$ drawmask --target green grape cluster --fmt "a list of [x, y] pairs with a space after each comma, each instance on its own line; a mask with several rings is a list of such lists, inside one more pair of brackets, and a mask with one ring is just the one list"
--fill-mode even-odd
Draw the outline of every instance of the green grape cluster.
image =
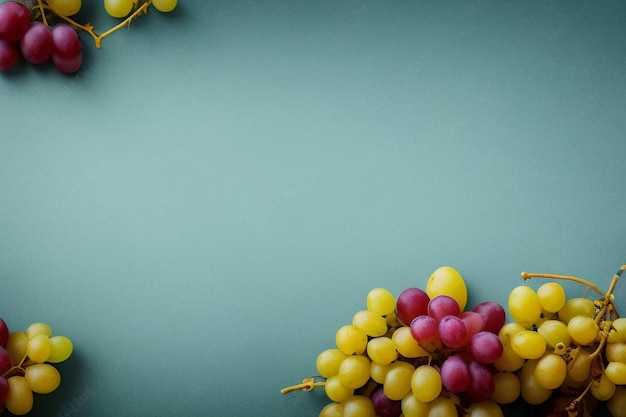
[[61, 382], [61, 376], [54, 364], [67, 360], [73, 352], [73, 342], [64, 335], [53, 335], [51, 327], [47, 323], [36, 322], [31, 324], [25, 331], [21, 331], [9, 333], [5, 322], [0, 319], [0, 410], [7, 410], [14, 415], [24, 415], [30, 412], [34, 403], [34, 394], [47, 394], [56, 390]]

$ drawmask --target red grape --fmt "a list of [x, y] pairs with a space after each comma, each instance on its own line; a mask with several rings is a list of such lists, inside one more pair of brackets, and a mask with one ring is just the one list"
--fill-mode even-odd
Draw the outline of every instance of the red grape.
[[457, 349], [465, 346], [467, 339], [466, 337], [467, 333], [467, 328], [462, 319], [456, 316], [450, 315], [440, 320], [438, 329], [441, 340], [447, 347]]
[[492, 301], [485, 301], [475, 306], [472, 310], [482, 316], [484, 321], [484, 330], [497, 334], [502, 326], [504, 325], [506, 318], [505, 309], [499, 304]]
[[426, 292], [418, 288], [408, 288], [399, 295], [396, 301], [396, 314], [398, 319], [403, 323], [408, 325], [418, 316], [427, 314], [427, 309], [430, 299]]
[[470, 383], [470, 373], [468, 365], [460, 356], [452, 355], [445, 359], [441, 366], [440, 372], [443, 386], [449, 391], [453, 393], [460, 393], [466, 390]]
[[13, 1], [9, 1], [4, 3], [0, 4], [0, 40], [11, 42], [15, 42], [19, 41], [29, 28], [30, 20], [30, 10], [23, 4]]
[[16, 63], [19, 57], [19, 49], [16, 43], [9, 42], [0, 39], [0, 70], [7, 70], [12, 68]]
[[1, 317], [0, 319], [0, 347], [6, 348], [9, 336], [9, 332], [8, 327], [5, 322]]
[[473, 336], [470, 341], [470, 351], [475, 360], [481, 363], [494, 363], [499, 359], [503, 352], [503, 345], [498, 335], [487, 331], [481, 331]]
[[53, 46], [53, 40], [52, 31], [44, 23], [37, 21], [31, 22], [30, 27], [20, 42], [20, 47], [22, 54], [26, 61], [33, 64], [40, 64], [48, 60], [52, 54]]
[[384, 393], [383, 387], [381, 385], [375, 389], [371, 395], [371, 400], [375, 411], [377, 416], [382, 417], [398, 417], [402, 413], [401, 406], [401, 401], [393, 400], [389, 399]]
[[495, 388], [492, 374], [486, 366], [476, 362], [469, 362], [470, 382], [465, 392], [472, 402], [477, 402], [484, 401], [490, 398]]
[[459, 305], [455, 299], [449, 296], [445, 295], [439, 295], [430, 300], [428, 307], [428, 315], [434, 318], [438, 322], [445, 317], [451, 315], [455, 316], [459, 316], [461, 312]]

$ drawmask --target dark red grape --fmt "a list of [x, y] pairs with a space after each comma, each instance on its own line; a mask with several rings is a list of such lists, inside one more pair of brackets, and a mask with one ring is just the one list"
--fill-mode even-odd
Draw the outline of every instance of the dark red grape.
[[28, 30], [30, 22], [30, 10], [23, 4], [14, 1], [11, 1], [0, 4], [0, 40], [11, 42], [18, 42], [26, 32]]
[[19, 49], [16, 43], [9, 42], [0, 39], [0, 70], [8, 70], [12, 68], [16, 63], [19, 57]]
[[405, 324], [409, 326], [413, 319], [421, 315], [426, 315], [427, 313], [428, 304], [430, 300], [429, 296], [422, 290], [418, 288], [408, 288], [399, 295], [396, 301], [396, 314], [398, 319]]
[[30, 25], [29, 29], [20, 41], [20, 49], [25, 60], [33, 64], [41, 64], [49, 59], [53, 50], [53, 42], [52, 31], [44, 23], [37, 21], [33, 21]]

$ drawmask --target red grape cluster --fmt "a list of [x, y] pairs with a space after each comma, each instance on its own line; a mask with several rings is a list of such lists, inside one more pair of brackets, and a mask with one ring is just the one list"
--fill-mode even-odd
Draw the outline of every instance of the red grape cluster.
[[0, 4], [0, 70], [6, 71], [12, 68], [17, 62], [21, 56], [28, 62], [32, 64], [41, 64], [51, 60], [56, 68], [63, 73], [73, 73], [79, 70], [82, 64], [82, 44], [76, 30], [70, 25], [63, 23], [55, 25], [52, 29], [40, 21], [31, 21], [30, 9], [23, 4], [13, 0]]

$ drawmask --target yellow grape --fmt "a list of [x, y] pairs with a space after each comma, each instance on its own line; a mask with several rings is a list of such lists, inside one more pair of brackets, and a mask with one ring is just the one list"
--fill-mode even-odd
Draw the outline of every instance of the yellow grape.
[[509, 295], [508, 302], [509, 311], [512, 318], [523, 326], [529, 328], [541, 318], [542, 308], [535, 290], [531, 287], [522, 285], [513, 289]]
[[585, 350], [581, 348], [576, 349], [578, 350], [573, 351], [573, 359], [569, 362], [567, 367], [568, 371], [568, 376], [574, 381], [582, 382], [587, 380], [590, 374], [592, 362], [592, 360], [590, 357], [590, 353]]
[[334, 402], [334, 403], [327, 404], [327, 405], [322, 408], [320, 412], [319, 417], [344, 417], [344, 408], [343, 404]]
[[514, 402], [519, 396], [521, 387], [519, 379], [515, 373], [509, 372], [500, 372], [493, 375], [494, 389], [490, 399], [501, 404], [508, 404]]
[[395, 366], [390, 369], [386, 376], [383, 386], [383, 392], [390, 400], [402, 400], [411, 390], [411, 386], [412, 376], [414, 372], [414, 368], [411, 364], [406, 364], [410, 366]]
[[503, 344], [503, 351], [501, 355], [494, 364], [494, 366], [498, 371], [505, 372], [513, 372], [519, 370], [524, 364], [526, 360], [518, 355], [509, 344]]
[[24, 376], [13, 376], [7, 379], [8, 387], [8, 394], [6, 400], [6, 409], [11, 413], [15, 415], [23, 415], [29, 413], [32, 409], [34, 400], [32, 392]]
[[405, 362], [398, 362], [386, 365], [382, 365], [375, 362], [371, 362], [370, 373], [371, 378], [379, 384], [383, 384], [385, 380], [387, 374], [396, 364]]
[[49, 364], [42, 363], [36, 364], [26, 367], [25, 372], [25, 378], [31, 391], [40, 394], [46, 394], [56, 390], [60, 384], [61, 378], [59, 371], [53, 366]]
[[502, 410], [496, 402], [489, 400], [471, 404], [467, 411], [466, 417], [504, 417]]
[[370, 359], [365, 356], [357, 355], [352, 355], [344, 359], [339, 368], [337, 376], [338, 376], [339, 380], [343, 386], [354, 389], [362, 387], [370, 379]]
[[51, 327], [47, 324], [39, 322], [35, 322], [28, 326], [26, 333], [29, 339], [33, 339], [36, 335], [45, 335], [46, 337], [50, 337], [52, 333]]
[[342, 385], [337, 375], [327, 378], [324, 386], [327, 397], [331, 400], [337, 402], [342, 402], [346, 400], [354, 395], [354, 389], [346, 387]]
[[366, 300], [367, 305], [367, 309], [381, 316], [386, 316], [394, 313], [396, 305], [395, 299], [389, 290], [382, 288], [373, 288], [368, 294]]
[[70, 339], [65, 336], [59, 336], [50, 336], [50, 352], [47, 361], [51, 363], [59, 363], [64, 361], [68, 359], [71, 355], [73, 351], [73, 344]]
[[123, 18], [129, 15], [133, 8], [134, 4], [133, 0], [104, 0], [104, 4], [105, 10], [110, 16], [117, 18]]
[[391, 338], [394, 343], [399, 354], [407, 358], [427, 357], [430, 353], [424, 349], [415, 339], [411, 334], [410, 327], [402, 326], [394, 331]]
[[429, 415], [430, 407], [430, 403], [421, 401], [416, 398], [411, 392], [402, 399], [401, 404], [402, 415], [405, 417], [426, 417]]
[[622, 362], [626, 363], [626, 343], [611, 343], [607, 344], [605, 350], [605, 354], [607, 361], [612, 362]]
[[429, 365], [422, 365], [417, 368], [413, 374], [411, 382], [411, 389], [413, 394], [418, 400], [426, 402], [432, 401], [439, 396], [442, 390], [442, 381], [441, 376], [435, 368]]
[[460, 273], [454, 268], [447, 266], [442, 266], [433, 272], [427, 281], [425, 292], [432, 299], [440, 295], [446, 295], [451, 297], [456, 300], [459, 305], [461, 311], [463, 311], [467, 303], [468, 294], [466, 285]]
[[589, 345], [597, 339], [599, 331], [599, 326], [593, 318], [584, 316], [574, 316], [568, 321], [567, 328], [572, 340], [579, 345]]
[[522, 332], [528, 330], [520, 324], [515, 322], [510, 322], [512, 323], [507, 323], [502, 326], [498, 334], [499, 337], [504, 345], [510, 344], [512, 338], [516, 335]]
[[344, 417], [377, 417], [374, 408], [373, 404], [370, 398], [366, 396], [360, 395], [355, 395], [344, 402]]
[[558, 312], [558, 316], [560, 320], [567, 324], [572, 317], [579, 316], [584, 316], [593, 318], [595, 316], [596, 308], [592, 300], [582, 297], [574, 298], [567, 300], [562, 308]]
[[547, 353], [537, 361], [534, 373], [538, 384], [544, 388], [551, 389], [556, 389], [564, 382], [567, 374], [567, 365], [562, 356], [554, 353]]
[[451, 399], [443, 396], [439, 396], [430, 402], [428, 417], [453, 417], [457, 415], [456, 407], [454, 401]]
[[537, 332], [543, 337], [546, 342], [547, 346], [553, 349], [561, 342], [567, 348], [570, 344], [571, 340], [569, 332], [566, 324], [559, 320], [546, 320], [538, 327]]
[[518, 376], [520, 380], [520, 392], [521, 396], [526, 403], [533, 405], [540, 404], [546, 401], [552, 394], [553, 390], [542, 387], [538, 382], [535, 376], [535, 369], [538, 361], [535, 359], [531, 360], [528, 360], [519, 372]]
[[617, 386], [614, 395], [608, 400], [606, 404], [609, 411], [612, 417], [626, 417], [626, 386]]
[[43, 334], [38, 334], [29, 340], [27, 348], [27, 354], [30, 360], [39, 363], [43, 363], [48, 359], [50, 351], [50, 341], [49, 337]]
[[340, 366], [344, 359], [349, 356], [342, 352], [338, 349], [327, 349], [319, 354], [316, 360], [316, 367], [318, 372], [322, 377], [327, 378], [331, 376], [337, 375]]
[[158, 11], [163, 12], [170, 12], [176, 8], [177, 4], [177, 0], [152, 0], [152, 4]]
[[528, 330], [515, 335], [511, 341], [511, 347], [516, 354], [525, 359], [538, 359], [546, 352], [546, 342], [540, 334], [534, 331]]
[[597, 399], [601, 401], [605, 401], [611, 398], [614, 394], [616, 389], [616, 385], [609, 379], [605, 373], [603, 373], [598, 381], [594, 381], [591, 386], [591, 392], [593, 396]]
[[50, 8], [58, 15], [67, 17], [75, 14], [79, 12], [81, 8], [81, 0], [46, 0]]
[[362, 331], [352, 325], [344, 325], [336, 332], [336, 344], [339, 349], [340, 350], [348, 355], [358, 354], [359, 355], [365, 352], [367, 344], [367, 335]]
[[13, 365], [18, 365], [25, 358], [29, 341], [28, 335], [24, 332], [12, 332], [9, 336], [7, 343], [6, 349], [11, 357]]
[[376, 337], [385, 335], [387, 332], [387, 323], [385, 318], [369, 310], [360, 310], [353, 316], [352, 325], [366, 333], [369, 336]]
[[610, 381], [617, 385], [626, 385], [626, 363], [620, 362], [609, 362], [605, 368], [604, 373]]
[[612, 328], [610, 329], [607, 341], [609, 343], [617, 343], [626, 342], [626, 317], [618, 318], [612, 322]]
[[547, 312], [552, 313], [556, 313], [562, 308], [566, 301], [566, 296], [565, 291], [561, 285], [555, 282], [549, 282], [544, 284], [537, 289], [537, 295], [542, 308]]
[[372, 361], [382, 364], [388, 364], [395, 361], [398, 357], [398, 353], [395, 345], [391, 338], [383, 336], [371, 339], [367, 345], [367, 354]]

